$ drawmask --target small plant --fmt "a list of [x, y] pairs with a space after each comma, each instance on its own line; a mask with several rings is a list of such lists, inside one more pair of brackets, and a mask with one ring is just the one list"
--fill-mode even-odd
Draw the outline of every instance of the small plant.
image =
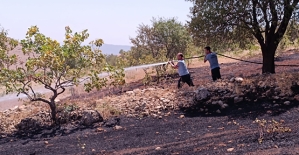
[[118, 109], [112, 105], [111, 105], [109, 101], [108, 102], [98, 103], [97, 107], [95, 108], [100, 114], [101, 112], [102, 117], [104, 118], [108, 118], [112, 116], [117, 116], [121, 115], [121, 110]]
[[254, 123], [257, 123], [258, 125], [259, 136], [258, 141], [261, 144], [263, 141], [266, 135], [268, 135], [272, 137], [276, 137], [274, 136], [279, 133], [291, 132], [291, 129], [289, 127], [285, 127], [282, 125], [284, 121], [282, 120], [279, 122], [274, 120], [270, 121], [263, 119], [262, 120], [256, 119]]
[[75, 90], [74, 86], [71, 86], [69, 89], [69, 90], [71, 94], [71, 98], [73, 98], [77, 95], [76, 88]]
[[144, 76], [143, 81], [144, 86], [149, 86], [152, 80], [152, 78], [150, 74], [147, 70], [147, 68], [145, 69], [143, 69], [145, 74], [145, 78]]
[[68, 105], [65, 104], [64, 107], [64, 112], [71, 112], [77, 110], [79, 107], [78, 106], [74, 104]]

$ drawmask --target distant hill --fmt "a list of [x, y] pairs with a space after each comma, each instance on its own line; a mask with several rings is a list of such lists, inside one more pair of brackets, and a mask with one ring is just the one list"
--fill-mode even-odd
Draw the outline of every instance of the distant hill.
[[126, 51], [130, 50], [131, 46], [125, 45], [117, 45], [107, 44], [103, 44], [105, 45], [101, 46], [101, 48], [100, 48], [104, 54], [111, 54], [118, 55], [120, 50], [122, 50]]

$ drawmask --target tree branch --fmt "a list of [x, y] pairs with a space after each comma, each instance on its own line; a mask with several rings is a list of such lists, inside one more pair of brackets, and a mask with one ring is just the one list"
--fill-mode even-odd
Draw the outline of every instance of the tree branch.
[[277, 30], [278, 22], [278, 16], [277, 11], [275, 7], [276, 7], [273, 0], [269, 0], [270, 10], [270, 11], [272, 15], [271, 25], [269, 33], [269, 36], [267, 36], [266, 41], [267, 42], [265, 42], [267, 46], [269, 41], [270, 40], [271, 38], [272, 40], [275, 33], [276, 28]]
[[49, 104], [50, 106], [51, 104], [51, 102], [45, 99], [41, 98], [38, 98], [30, 100], [33, 101], [41, 101]]
[[263, 37], [261, 32], [260, 29], [257, 18], [256, 8], [258, 1], [259, 0], [252, 0], [253, 5], [252, 8], [253, 23], [254, 35], [258, 41], [262, 48], [263, 47], [265, 46], [264, 40], [264, 37]]
[[[260, 1], [258, 1], [258, 4], [262, 11], [264, 16], [263, 15], [266, 24], [265, 29], [265, 37], [267, 41], [268, 33], [269, 35], [270, 24], [267, 13], [267, 1], [263, 1], [263, 5], [262, 3], [261, 5], [262, 2]], [[265, 42], [267, 42], [266, 40]]]
[[292, 5], [291, 3], [290, 5], [290, 0], [285, 0], [284, 3], [284, 16], [282, 21], [276, 33], [275, 34], [275, 38], [277, 38], [276, 43], [277, 41], [277, 45], [281, 39], [286, 31], [288, 24], [292, 16], [292, 14], [296, 5], [299, 3], [299, 0], [294, 0]]
[[45, 86], [45, 88], [50, 90], [53, 91], [57, 91], [49, 85], [47, 84], [42, 80], [38, 78], [33, 77], [33, 79], [41, 83]]
[[65, 92], [65, 88], [63, 87], [61, 87], [62, 91], [58, 93], [57, 92], [57, 96]]

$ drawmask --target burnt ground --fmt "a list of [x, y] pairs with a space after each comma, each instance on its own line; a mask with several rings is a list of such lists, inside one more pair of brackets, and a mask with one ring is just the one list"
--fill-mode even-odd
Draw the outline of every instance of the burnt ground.
[[[96, 132], [97, 128], [78, 129], [72, 133], [53, 136], [50, 133], [47, 137], [32, 137], [34, 138], [10, 136], [0, 138], [0, 154], [25, 154], [85, 154], [188, 154], [299, 154], [299, 149], [298, 128], [299, 110], [298, 103], [292, 105], [276, 107], [271, 103], [260, 103], [244, 103], [236, 107], [232, 107], [221, 115], [211, 115], [207, 116], [199, 114], [195, 114], [190, 111], [171, 111], [171, 115], [161, 119], [148, 117], [139, 119], [120, 116], [120, 125], [123, 129], [117, 130], [106, 127], [102, 127], [106, 132]], [[258, 76], [261, 71], [261, 65], [257, 65], [240, 62], [238, 63], [221, 64], [223, 78], [228, 78], [238, 76], [246, 77], [251, 76]], [[273, 134], [267, 132], [261, 145], [258, 142], [259, 134], [258, 125], [253, 122], [257, 116], [260, 119], [283, 121], [283, 127], [289, 127], [293, 131]], [[209, 71], [208, 67], [190, 68], [194, 82], [198, 85], [211, 81], [209, 74], [202, 74]], [[299, 53], [289, 53], [282, 56], [281, 60], [276, 64], [299, 64], [298, 57]], [[287, 73], [298, 72], [299, 67], [277, 67], [277, 73]], [[175, 88], [176, 83], [172, 80], [169, 80], [157, 86], [162, 87], [171, 87]], [[126, 90], [142, 87], [139, 83], [134, 83], [126, 88]], [[97, 93], [92, 93], [90, 97], [97, 96]], [[179, 118], [183, 113], [186, 118]], [[255, 61], [260, 61], [260, 59], [251, 59]]]
[[[162, 119], [146, 118], [141, 119], [125, 118], [121, 118], [120, 125], [124, 128], [120, 130], [114, 130], [111, 128], [104, 128], [106, 132], [99, 133], [94, 131], [97, 129], [86, 129], [67, 135], [48, 138], [34, 139], [22, 138], [24, 139], [10, 138], [5, 138], [0, 140], [1, 143], [0, 154], [54, 154], [154, 154], [224, 154], [228, 153], [235, 154], [243, 154], [252, 152], [254, 154], [267, 154], [271, 153], [280, 154], [299, 154], [298, 124], [299, 108], [295, 107], [287, 112], [275, 116], [268, 114], [259, 117], [266, 119], [285, 120], [284, 126], [291, 127], [292, 132], [288, 133], [282, 133], [275, 135], [266, 135], [262, 145], [258, 143], [259, 134], [257, 125], [253, 123], [254, 119], [252, 119], [249, 111], [231, 112], [235, 115], [222, 116], [198, 117], [194, 117], [178, 118], [182, 113], [178, 112], [168, 117]], [[230, 148], [235, 148], [231, 153], [226, 151]]]

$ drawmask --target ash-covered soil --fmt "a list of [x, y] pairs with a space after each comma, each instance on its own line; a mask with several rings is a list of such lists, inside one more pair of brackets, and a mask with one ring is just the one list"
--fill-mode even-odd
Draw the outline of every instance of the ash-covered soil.
[[[179, 117], [184, 113], [174, 112], [171, 116], [160, 119], [150, 118], [135, 119], [137, 118], [120, 118], [120, 124], [123, 129], [116, 129], [104, 127], [90, 129], [83, 129], [68, 135], [47, 138], [27, 139], [28, 138], [21, 139], [10, 137], [1, 139], [0, 154], [37, 154], [117, 154], [189, 154], [267, 154], [299, 154], [298, 126], [299, 110], [297, 107], [277, 116], [266, 114], [260, 117], [269, 120], [285, 120], [283, 125], [292, 129], [292, 132], [274, 135], [266, 135], [261, 145], [258, 142], [259, 134], [257, 124], [253, 124], [254, 120], [249, 117], [241, 117], [249, 115], [250, 111], [239, 113], [239, 117], [222, 116], [198, 117], [187, 117], [183, 118]], [[237, 111], [233, 113], [237, 114]]]

